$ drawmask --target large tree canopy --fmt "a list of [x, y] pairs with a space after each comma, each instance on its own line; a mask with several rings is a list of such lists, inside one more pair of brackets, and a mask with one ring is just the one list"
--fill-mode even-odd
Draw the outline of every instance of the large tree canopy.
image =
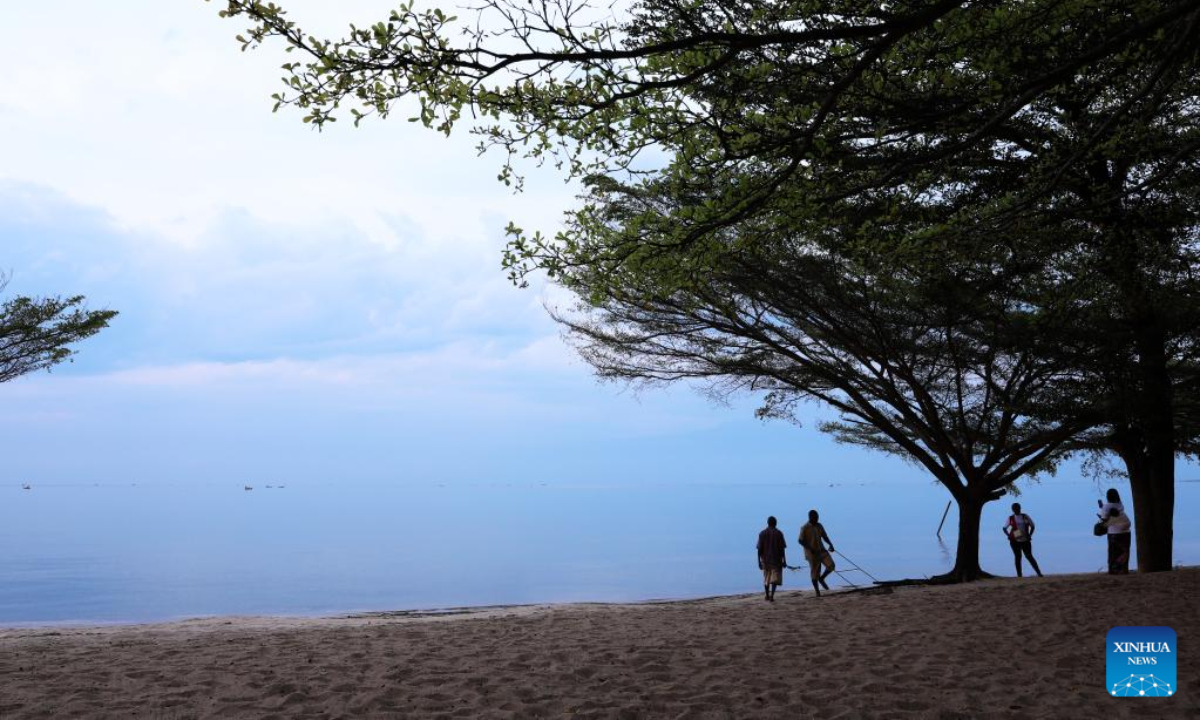
[[[567, 326], [582, 356], [605, 378], [640, 383], [702, 381], [718, 393], [750, 391], [764, 396], [763, 417], [791, 418], [797, 404], [814, 399], [839, 412], [840, 420], [821, 424], [839, 440], [895, 454], [924, 468], [951, 493], [959, 507], [958, 547], [954, 567], [942, 580], [969, 580], [986, 575], [979, 566], [979, 522], [983, 506], [1025, 475], [1052, 470], [1072, 439], [1096, 420], [1085, 412], [1063, 413], [1062, 420], [1031, 411], [1070, 381], [1071, 368], [1056, 365], [1062, 358], [1021, 337], [1043, 318], [1022, 308], [1017, 290], [1023, 270], [1019, 262], [997, 262], [981, 273], [980, 258], [969, 268], [917, 264], [917, 273], [884, 257], [831, 252], [841, 238], [808, 236], [786, 223], [761, 222], [689, 247], [671, 253], [673, 267], [686, 268], [693, 281], [663, 283], [659, 263], [626, 263], [614, 272], [585, 262], [565, 268], [559, 280], [586, 301], [556, 317]], [[606, 210], [580, 231], [589, 243], [616, 244], [642, 214], [670, 212], [673, 201], [660, 185], [625, 187], [595, 180], [595, 200]]]
[[[576, 172], [627, 166], [644, 150], [658, 146], [680, 149], [696, 137], [704, 154], [719, 146], [717, 161], [777, 157], [800, 161], [857, 137], [869, 141], [867, 148], [890, 145], [896, 133], [909, 134], [951, 118], [964, 132], [958, 143], [929, 147], [925, 155], [897, 154], [899, 164], [916, 167], [962, 148], [1022, 111], [1033, 100], [1109, 58], [1144, 52], [1167, 64], [1188, 40], [1184, 33], [1198, 2], [1064, 0], [1059, 2], [912, 0], [883, 5], [865, 0], [803, 0], [791, 2], [645, 0], [616, 8], [559, 0], [529, 3], [489, 0], [463, 22], [439, 10], [418, 10], [409, 2], [372, 26], [352, 29], [344, 39], [326, 40], [309, 35], [276, 4], [254, 0], [227, 0], [222, 15], [249, 18], [253, 24], [240, 38], [246, 48], [278, 36], [304, 56], [284, 66], [289, 90], [275, 96], [281, 104], [297, 105], [318, 125], [335, 120], [340, 108], [358, 119], [367, 114], [389, 115], [397, 100], [410, 95], [421, 103], [420, 120], [447, 133], [467, 110], [486, 121], [475, 125], [488, 141], [516, 153], [559, 152]], [[880, 127], [844, 110], [866, 102], [893, 121]], [[963, 90], [986, 103], [961, 104]], [[972, 52], [970, 72], [955, 72]]]
[[1021, 135], [1028, 158], [1014, 163], [1018, 171], [1006, 184], [1029, 186], [1008, 196], [1019, 198], [1022, 213], [1056, 232], [1040, 240], [1037, 250], [1043, 261], [1043, 280], [1030, 300], [1072, 320], [1061, 327], [1062, 350], [1087, 381], [1076, 393], [1093, 399], [1107, 421], [1079, 441], [1079, 447], [1099, 447], [1116, 453], [1123, 461], [1131, 481], [1137, 518], [1138, 566], [1145, 571], [1171, 569], [1175, 456], [1180, 453], [1195, 455], [1200, 444], [1200, 366], [1200, 77], [1197, 73], [1198, 37], [1194, 23], [1189, 29], [1192, 44], [1179, 50], [1174, 66], [1134, 63], [1140, 82], [1114, 86], [1077, 84], [1063, 87], [1034, 106], [1036, 122]]
[[[482, 145], [508, 152], [500, 179], [519, 182], [510, 162], [516, 155], [557, 162], [570, 176], [601, 179], [592, 186], [632, 188], [657, 201], [630, 210], [628, 189], [595, 193], [571, 213], [566, 229], [552, 238], [511, 227], [514, 238], [504, 261], [515, 281], [542, 270], [606, 313], [614, 298], [639, 306], [677, 297], [692, 297], [688, 311], [723, 299], [696, 296], [724, 286], [726, 308], [747, 290], [720, 283], [733, 258], [758, 257], [765, 275], [787, 283], [780, 243], [804, 242], [835, 261], [830, 268], [858, 267], [868, 257], [912, 273], [925, 322], [949, 308], [945, 298], [920, 288], [943, 281], [942, 263], [960, 279], [1014, 271], [1022, 284], [981, 300], [979, 320], [1004, 308], [1006, 328], [1032, 317], [1022, 335], [981, 336], [1001, 358], [1038, 356], [1037, 366], [1063, 368], [1012, 412], [1053, 425], [1093, 428], [1075, 446], [1117, 452], [1133, 481], [1140, 569], [1170, 568], [1175, 454], [1195, 448], [1197, 317], [1197, 53], [1200, 48], [1200, 0], [1030, 0], [872, 2], [849, 0], [701, 2], [642, 0], [614, 14], [568, 0], [488, 0], [464, 23], [439, 11], [402, 6], [385, 20], [332, 41], [311, 37], [273, 3], [228, 0], [222, 14], [251, 20], [244, 47], [281, 37], [300, 58], [284, 66], [287, 89], [276, 96], [279, 106], [299, 106], [318, 128], [345, 111], [356, 119], [391, 113], [405, 96], [418, 100], [417, 120], [447, 133], [468, 114]], [[937, 362], [936, 352], [913, 364]]]

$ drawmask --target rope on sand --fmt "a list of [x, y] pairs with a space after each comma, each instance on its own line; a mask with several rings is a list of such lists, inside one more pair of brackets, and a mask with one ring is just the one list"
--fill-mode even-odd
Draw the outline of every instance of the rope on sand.
[[836, 551], [834, 552], [841, 557], [853, 567], [851, 568], [862, 573], [872, 580], [875, 583], [879, 583], [880, 581], [849, 558], [840, 552]]
[[[880, 581], [856, 563], [839, 551], [833, 551], [850, 565], [849, 571], [856, 571], [861, 573], [871, 579], [877, 585]], [[853, 582], [844, 574], [842, 570], [835, 569], [833, 572], [839, 576], [844, 583], [855, 589], [860, 589], [859, 585]], [[807, 565], [794, 566], [785, 565], [788, 570], [797, 571], [811, 567]]]

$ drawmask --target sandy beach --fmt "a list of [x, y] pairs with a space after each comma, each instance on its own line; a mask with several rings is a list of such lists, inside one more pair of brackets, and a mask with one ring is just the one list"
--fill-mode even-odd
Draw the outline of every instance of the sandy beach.
[[[808, 592], [782, 592], [772, 605], [755, 595], [662, 603], [491, 608], [449, 614], [391, 613], [326, 619], [220, 618], [136, 626], [0, 629], [0, 718], [163, 718], [544, 717], [687, 718], [804, 717], [831, 718], [965, 718], [1200, 717], [1200, 652], [1193, 643], [1200, 634], [1200, 568], [1164, 574], [1137, 576], [1073, 575], [1021, 580], [1001, 579], [964, 586], [898, 588], [893, 593], [814, 596]], [[1112, 625], [1171, 625], [1180, 637], [1177, 696], [1167, 699], [1121, 700], [1105, 695], [1105, 635]], [[793, 588], [807, 578], [787, 574]]]

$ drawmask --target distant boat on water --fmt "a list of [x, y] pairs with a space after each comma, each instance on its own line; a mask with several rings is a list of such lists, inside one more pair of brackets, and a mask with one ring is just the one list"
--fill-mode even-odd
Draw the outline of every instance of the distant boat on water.
[[22, 485], [22, 489], [25, 490], [32, 490], [31, 485], [27, 483], [23, 483]]
[[253, 490], [253, 487], [248, 485], [245, 485], [244, 488], [245, 491], [249, 491]]

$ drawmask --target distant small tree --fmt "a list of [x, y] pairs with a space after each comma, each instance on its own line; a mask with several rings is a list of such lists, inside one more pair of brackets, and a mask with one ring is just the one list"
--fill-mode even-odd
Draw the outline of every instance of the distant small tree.
[[[0, 308], [0, 382], [6, 382], [29, 373], [49, 368], [70, 358], [75, 352], [70, 346], [95, 334], [106, 327], [117, 312], [109, 310], [88, 310], [84, 305], [84, 296], [38, 298], [22, 296], [5, 299]], [[7, 287], [7, 276], [0, 276], [0, 293]]]

